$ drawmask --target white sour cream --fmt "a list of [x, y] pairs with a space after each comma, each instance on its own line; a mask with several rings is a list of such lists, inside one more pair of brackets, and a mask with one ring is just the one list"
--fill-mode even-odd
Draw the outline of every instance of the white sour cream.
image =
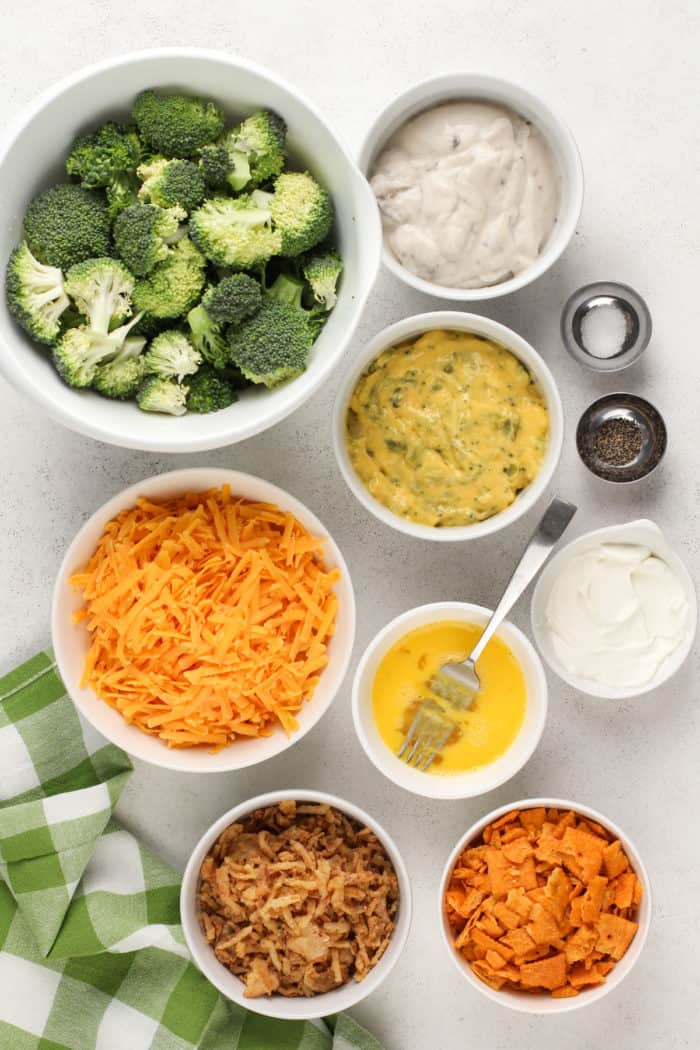
[[560, 175], [552, 153], [540, 132], [516, 113], [500, 105], [475, 101], [455, 101], [427, 110], [407, 122], [392, 136], [376, 163], [370, 182], [382, 212], [386, 242], [400, 263], [417, 276], [443, 286], [469, 289], [498, 284], [525, 270], [537, 259], [556, 221], [560, 196]]
[[689, 610], [683, 587], [666, 562], [640, 544], [599, 544], [572, 558], [555, 580], [546, 607], [546, 620], [554, 650], [568, 672], [606, 686], [621, 688], [642, 688], [652, 681], [663, 663], [688, 636]]

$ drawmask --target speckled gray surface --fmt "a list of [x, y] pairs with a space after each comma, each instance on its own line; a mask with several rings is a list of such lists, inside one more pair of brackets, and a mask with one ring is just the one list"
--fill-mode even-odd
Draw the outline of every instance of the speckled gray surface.
[[[581, 506], [571, 533], [644, 515], [657, 520], [692, 571], [698, 567], [699, 444], [697, 320], [699, 210], [696, 102], [700, 88], [700, 7], [691, 0], [594, 0], [574, 5], [551, 0], [454, 0], [330, 3], [268, 0], [264, 17], [250, 14], [250, 4], [123, 0], [117, 22], [112, 4], [84, 0], [3, 6], [0, 25], [5, 47], [0, 76], [0, 117], [6, 119], [43, 87], [85, 63], [133, 47], [185, 43], [228, 49], [274, 67], [310, 97], [355, 150], [369, 121], [390, 96], [426, 75], [462, 67], [509, 75], [555, 103], [575, 131], [583, 156], [588, 191], [579, 232], [561, 264], [534, 287], [482, 311], [513, 326], [543, 353], [560, 385], [567, 415], [566, 445], [555, 488]], [[347, 682], [319, 727], [281, 758], [247, 773], [193, 779], [139, 766], [120, 804], [120, 818], [179, 866], [205, 826], [236, 801], [263, 790], [304, 785], [331, 790], [371, 810], [395, 836], [411, 871], [416, 916], [407, 949], [389, 981], [355, 1013], [383, 1039], [388, 1050], [584, 1050], [613, 1043], [620, 1050], [697, 1046], [698, 922], [700, 882], [697, 651], [669, 686], [648, 698], [618, 708], [584, 698], [551, 677], [550, 717], [540, 747], [521, 775], [497, 791], [470, 802], [439, 804], [416, 799], [394, 788], [370, 767], [353, 734]], [[0, 381], [2, 509], [0, 540], [2, 667], [7, 668], [47, 643], [50, 591], [61, 554], [81, 522], [107, 497], [141, 477], [173, 467], [203, 463], [245, 469], [286, 487], [318, 513], [348, 557], [360, 607], [356, 656], [384, 621], [414, 604], [448, 597], [492, 603], [538, 512], [504, 534], [465, 547], [423, 544], [397, 535], [370, 518], [346, 490], [335, 467], [328, 431], [333, 381], [295, 416], [247, 443], [198, 456], [153, 456], [94, 443], [51, 423]], [[647, 861], [656, 895], [652, 932], [645, 952], [625, 985], [599, 1005], [567, 1016], [543, 1020], [516, 1015], [484, 1000], [460, 981], [438, 939], [435, 893], [443, 861], [460, 832], [480, 814], [518, 796], [554, 794], [592, 804], [626, 828]], [[595, 379], [575, 366], [558, 342], [558, 313], [568, 293], [584, 282], [606, 278], [629, 282], [647, 296], [656, 330], [643, 363], [616, 378]], [[572, 435], [579, 413], [593, 396], [621, 387], [649, 396], [666, 415], [671, 440], [666, 461], [654, 477], [636, 488], [616, 490], [594, 480], [577, 461]], [[435, 304], [381, 275], [354, 345], [392, 321]], [[527, 597], [513, 619], [528, 631]]]

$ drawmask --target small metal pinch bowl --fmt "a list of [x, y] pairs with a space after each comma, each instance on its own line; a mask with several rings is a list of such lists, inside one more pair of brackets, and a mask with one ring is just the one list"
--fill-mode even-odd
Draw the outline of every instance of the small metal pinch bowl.
[[561, 319], [561, 336], [568, 351], [581, 365], [598, 372], [612, 372], [621, 370], [636, 362], [648, 345], [652, 330], [651, 315], [645, 302], [639, 294], [627, 285], [611, 282], [599, 282], [584, 286], [572, 294], [565, 304]]
[[667, 432], [665, 422], [658, 411], [651, 403], [636, 395], [627, 393], [611, 393], [596, 400], [585, 410], [578, 423], [576, 438], [577, 449], [584, 464], [593, 474], [605, 481], [616, 483], [636, 482], [648, 476], [660, 463], [667, 447]]

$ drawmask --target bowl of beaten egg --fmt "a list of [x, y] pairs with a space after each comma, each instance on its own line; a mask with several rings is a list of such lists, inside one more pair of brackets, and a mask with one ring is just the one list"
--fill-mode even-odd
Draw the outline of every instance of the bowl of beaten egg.
[[413, 537], [441, 541], [472, 539], [492, 534], [514, 522], [532, 507], [550, 482], [560, 457], [563, 435], [563, 410], [553, 376], [535, 349], [511, 329], [488, 318], [452, 310], [411, 316], [381, 331], [356, 357], [341, 386], [334, 408], [334, 445], [339, 467], [348, 486], [362, 504], [384, 523]]
[[456, 799], [478, 796], [496, 788], [516, 774], [529, 759], [541, 738], [547, 714], [547, 685], [542, 663], [529, 640], [515, 625], [503, 622], [476, 665], [483, 687], [466, 712], [445, 711], [455, 722], [455, 730], [442, 754], [426, 772], [412, 768], [396, 755], [420, 698], [427, 697], [444, 704], [428, 689], [428, 681], [444, 662], [466, 659], [492, 613], [480, 605], [458, 602], [442, 602], [417, 607], [402, 614], [383, 628], [362, 656], [354, 678], [352, 700], [355, 729], [366, 754], [380, 772], [400, 787], [427, 798]]

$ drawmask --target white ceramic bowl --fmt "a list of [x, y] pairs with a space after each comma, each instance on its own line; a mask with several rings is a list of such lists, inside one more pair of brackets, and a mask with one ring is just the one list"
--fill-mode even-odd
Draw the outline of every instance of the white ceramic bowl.
[[[288, 789], [261, 795], [244, 802], [227, 812], [208, 829], [197, 844], [189, 860], [183, 877], [180, 901], [181, 918], [186, 941], [194, 962], [211, 983], [225, 996], [244, 1008], [269, 1017], [299, 1021], [323, 1017], [349, 1009], [376, 990], [392, 970], [402, 951], [409, 932], [411, 917], [411, 890], [407, 870], [396, 845], [387, 832], [368, 814], [353, 804], [329, 794], [303, 789]], [[243, 982], [219, 962], [205, 939], [198, 920], [196, 899], [202, 862], [217, 838], [227, 827], [259, 808], [274, 805], [288, 799], [330, 805], [365, 825], [375, 834], [386, 850], [398, 878], [400, 899], [397, 923], [389, 944], [380, 960], [361, 982], [353, 981], [335, 990], [308, 998], [290, 998], [275, 994], [269, 997], [250, 999], [243, 998]]]
[[574, 138], [566, 125], [542, 100], [517, 84], [486, 74], [462, 72], [453, 72], [431, 78], [421, 82], [396, 97], [378, 116], [368, 132], [360, 153], [359, 162], [362, 171], [370, 177], [376, 161], [391, 136], [404, 124], [420, 112], [449, 101], [469, 99], [499, 103], [528, 119], [540, 130], [550, 147], [561, 174], [561, 198], [557, 221], [541, 254], [526, 270], [506, 281], [485, 288], [462, 289], [435, 284], [413, 274], [400, 263], [384, 241], [383, 260], [388, 269], [407, 284], [423, 293], [463, 302], [472, 302], [496, 298], [523, 288], [547, 271], [558, 260], [573, 236], [583, 205], [583, 171], [580, 157]]
[[36, 345], [13, 323], [4, 304], [0, 309], [0, 370], [7, 380], [54, 419], [83, 434], [124, 447], [165, 452], [194, 452], [241, 441], [275, 424], [303, 404], [335, 370], [358, 321], [380, 265], [381, 228], [374, 196], [343, 145], [312, 105], [274, 73], [226, 53], [188, 48], [137, 51], [85, 68], [56, 84], [21, 113], [0, 144], [0, 198], [4, 215], [0, 233], [0, 262], [3, 266], [20, 237], [23, 215], [31, 198], [46, 185], [66, 179], [63, 162], [74, 137], [107, 119], [127, 117], [136, 94], [149, 86], [177, 88], [216, 99], [231, 119], [263, 106], [277, 110], [289, 124], [289, 148], [293, 162], [310, 169], [331, 192], [336, 210], [336, 234], [345, 266], [338, 303], [314, 347], [308, 370], [299, 378], [273, 391], [248, 391], [231, 408], [204, 415], [194, 413], [178, 418], [141, 412], [134, 404], [108, 400], [90, 391], [75, 391], [61, 382], [44, 350]]
[[[499, 531], [518, 519], [534, 506], [549, 484], [557, 467], [562, 448], [564, 424], [561, 399], [552, 374], [545, 362], [530, 344], [510, 328], [489, 318], [460, 311], [436, 311], [411, 316], [383, 329], [362, 350], [355, 354], [338, 392], [333, 409], [333, 436], [336, 458], [345, 481], [358, 500], [382, 522], [410, 536], [436, 541], [458, 541], [479, 538]], [[392, 512], [372, 496], [354, 470], [347, 449], [345, 431], [347, 407], [358, 380], [369, 364], [384, 350], [434, 329], [458, 330], [486, 337], [504, 346], [522, 362], [537, 382], [544, 397], [549, 417], [549, 436], [547, 449], [539, 474], [508, 508], [486, 520], [474, 524], [440, 528], [412, 522]]]
[[[205, 773], [238, 770], [261, 762], [280, 753], [300, 740], [320, 719], [334, 698], [344, 678], [352, 652], [355, 630], [355, 603], [350, 575], [340, 550], [317, 517], [299, 501], [281, 489], [257, 477], [225, 469], [195, 468], [174, 471], [146, 479], [124, 490], [100, 507], [81, 528], [65, 554], [54, 587], [52, 607], [52, 642], [59, 672], [72, 699], [83, 716], [106, 738], [133, 756], [155, 765], [184, 772]], [[339, 606], [335, 632], [328, 647], [329, 662], [322, 672], [316, 690], [297, 715], [299, 729], [289, 737], [280, 726], [267, 737], [239, 741], [215, 753], [202, 749], [169, 749], [159, 738], [148, 735], [124, 720], [121, 714], [80, 684], [89, 638], [85, 625], [72, 623], [72, 614], [83, 604], [69, 584], [70, 577], [86, 563], [94, 551], [106, 525], [119, 512], [134, 505], [138, 498], [168, 499], [188, 491], [203, 491], [228, 484], [234, 494], [255, 501], [269, 502], [289, 511], [313, 534], [325, 537], [324, 558], [326, 566], [340, 569], [340, 578], [335, 585]]]
[[[616, 700], [625, 700], [645, 694], [666, 682], [684, 663], [692, 648], [697, 626], [697, 599], [693, 582], [683, 563], [668, 543], [659, 527], [651, 520], [641, 519], [624, 524], [597, 529], [578, 537], [553, 556], [539, 576], [532, 598], [531, 609], [532, 629], [538, 649], [553, 671], [571, 686], [593, 697]], [[673, 653], [662, 663], [653, 679], [643, 688], [619, 688], [601, 685], [593, 680], [570, 673], [562, 664], [552, 643], [546, 620], [546, 608], [555, 579], [572, 558], [597, 545], [608, 542], [639, 544], [645, 546], [667, 563], [684, 589], [689, 608], [689, 620], [685, 639]]]
[[[557, 1014], [579, 1009], [597, 1002], [619, 986], [638, 960], [647, 938], [652, 914], [651, 884], [641, 856], [628, 836], [608, 818], [591, 808], [572, 801], [553, 798], [536, 798], [517, 801], [498, 808], [475, 823], [459, 840], [446, 863], [440, 883], [436, 911], [443, 942], [449, 955], [457, 969], [472, 987], [492, 1001], [516, 1011], [532, 1014]], [[478, 839], [486, 826], [513, 809], [532, 809], [540, 806], [570, 810], [603, 826], [619, 840], [642, 884], [643, 893], [637, 918], [638, 929], [626, 953], [608, 975], [604, 984], [584, 989], [575, 997], [556, 999], [547, 994], [533, 994], [504, 989], [496, 990], [481, 981], [473, 972], [468, 963], [454, 947], [452, 934], [443, 906], [444, 894], [457, 859], [468, 844]]]
[[401, 614], [383, 628], [365, 651], [358, 665], [353, 682], [352, 704], [355, 729], [366, 754], [380, 772], [397, 785], [416, 794], [435, 799], [460, 799], [481, 795], [498, 787], [517, 773], [531, 757], [542, 735], [547, 715], [547, 682], [541, 662], [533, 646], [519, 629], [507, 621], [502, 624], [496, 634], [512, 651], [523, 672], [527, 691], [527, 705], [523, 724], [516, 738], [504, 754], [488, 765], [461, 774], [439, 775], [418, 771], [400, 760], [382, 740], [373, 716], [372, 687], [379, 664], [390, 648], [409, 632], [421, 626], [442, 621], [455, 621], [485, 626], [491, 614], [490, 610], [478, 605], [456, 602], [441, 602], [418, 607]]

